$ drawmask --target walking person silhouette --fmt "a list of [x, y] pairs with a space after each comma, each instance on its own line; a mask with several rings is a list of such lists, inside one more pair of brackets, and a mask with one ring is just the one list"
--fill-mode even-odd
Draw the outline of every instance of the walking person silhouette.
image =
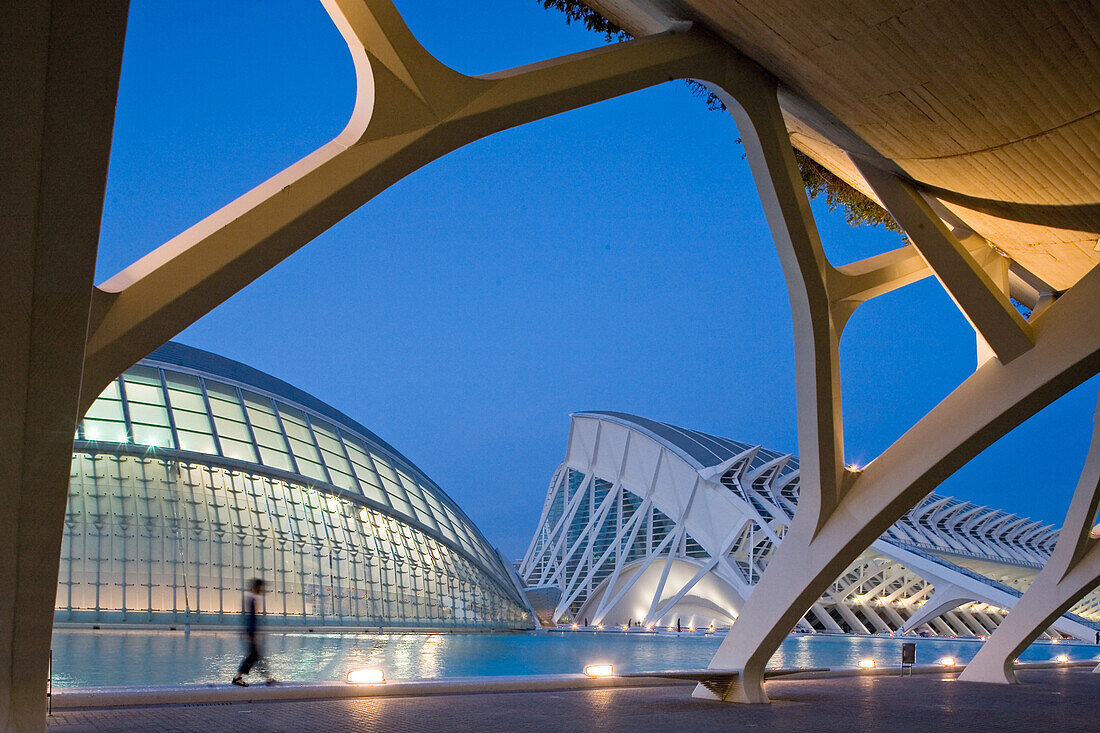
[[273, 684], [277, 681], [270, 673], [260, 645], [260, 627], [259, 614], [265, 588], [263, 580], [257, 578], [252, 581], [250, 591], [246, 592], [242, 611], [245, 617], [245, 624], [244, 635], [246, 644], [247, 654], [241, 663], [236, 675], [232, 680], [232, 684], [244, 687], [249, 686], [242, 676], [249, 674], [254, 665], [265, 675], [267, 684]]

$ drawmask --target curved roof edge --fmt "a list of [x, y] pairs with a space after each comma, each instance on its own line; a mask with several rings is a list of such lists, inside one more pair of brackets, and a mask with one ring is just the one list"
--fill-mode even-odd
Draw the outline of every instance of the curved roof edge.
[[251, 385], [291, 402], [297, 403], [334, 421], [352, 428], [422, 474], [417, 465], [383, 439], [354, 419], [305, 391], [269, 374], [242, 363], [217, 354], [177, 342], [169, 341], [138, 362], [152, 362], [169, 367], [181, 367]]
[[673, 448], [692, 465], [699, 469], [712, 467], [753, 448], [759, 448], [759, 455], [769, 460], [787, 456], [792, 457], [793, 465], [797, 466], [797, 458], [790, 454], [781, 453], [753, 444], [744, 443], [622, 412], [594, 410], [571, 413], [571, 417], [595, 417], [613, 420], [648, 434], [657, 440]]

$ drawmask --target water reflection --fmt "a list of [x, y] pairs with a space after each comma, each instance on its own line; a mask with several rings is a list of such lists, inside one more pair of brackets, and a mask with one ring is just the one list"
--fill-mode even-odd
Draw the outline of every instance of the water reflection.
[[[268, 633], [264, 645], [275, 677], [285, 680], [342, 680], [350, 668], [383, 668], [388, 679], [577, 673], [594, 660], [613, 664], [618, 671], [649, 671], [706, 667], [723, 639], [719, 635], [651, 633], [534, 632], [530, 633], [396, 634]], [[225, 631], [170, 632], [166, 631], [58, 630], [53, 636], [54, 683], [60, 686], [95, 686], [198, 683], [228, 683], [242, 654], [239, 634]], [[873, 658], [881, 666], [900, 665], [901, 643], [915, 639], [810, 635], [788, 637], [770, 663], [777, 667], [854, 666], [860, 658]], [[968, 639], [917, 639], [917, 664], [930, 664], [950, 655], [962, 664], [972, 658], [982, 642]], [[1098, 648], [1093, 645], [1035, 643], [1020, 656], [1023, 661], [1050, 661], [1064, 653], [1073, 661], [1097, 659]]]

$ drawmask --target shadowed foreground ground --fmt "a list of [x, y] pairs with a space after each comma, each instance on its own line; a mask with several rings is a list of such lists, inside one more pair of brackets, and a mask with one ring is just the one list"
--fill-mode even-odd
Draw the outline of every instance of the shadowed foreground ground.
[[601, 731], [629, 733], [648, 731], [724, 731], [746, 729], [789, 732], [874, 730], [899, 731], [1008, 730], [1100, 731], [1100, 675], [1081, 668], [1021, 672], [1023, 684], [1011, 687], [957, 682], [952, 675], [925, 674], [912, 677], [864, 677], [770, 682], [767, 688], [775, 703], [769, 706], [741, 706], [691, 700], [689, 686], [570, 691], [447, 695], [399, 698], [204, 704], [59, 712], [49, 719], [49, 730], [67, 733], [90, 731], [197, 731], [326, 731], [382, 731], [389, 733], [432, 731]]

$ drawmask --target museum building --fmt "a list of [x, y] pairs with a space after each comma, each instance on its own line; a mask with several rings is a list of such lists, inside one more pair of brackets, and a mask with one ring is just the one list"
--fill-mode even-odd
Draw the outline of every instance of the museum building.
[[243, 590], [252, 578], [265, 578], [267, 624], [358, 628], [503, 629], [531, 628], [533, 618], [514, 572], [453, 500], [407, 458], [356, 421], [297, 388], [243, 364], [177, 343], [167, 344], [122, 374], [97, 399], [76, 431], [54, 620], [60, 624], [238, 624]]

